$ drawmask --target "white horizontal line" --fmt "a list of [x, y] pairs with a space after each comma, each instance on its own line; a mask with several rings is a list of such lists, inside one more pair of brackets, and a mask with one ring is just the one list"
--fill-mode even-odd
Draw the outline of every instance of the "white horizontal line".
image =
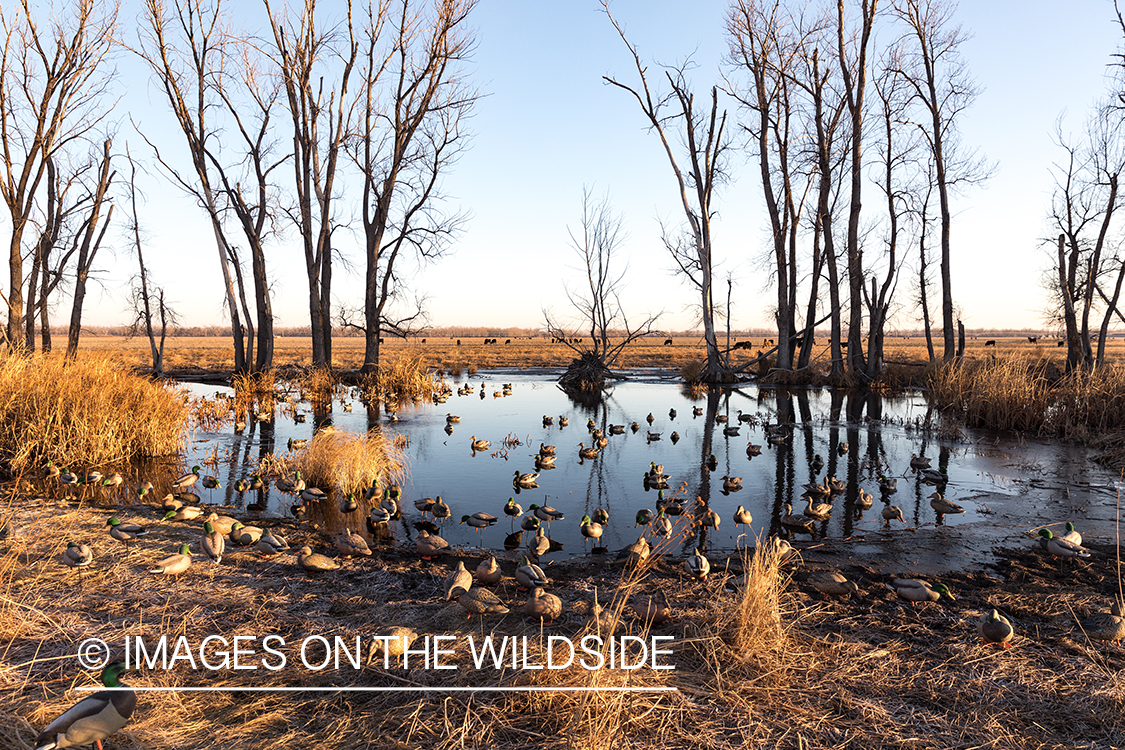
[[679, 690], [674, 687], [543, 687], [536, 686], [476, 687], [296, 687], [289, 686], [269, 687], [258, 686], [246, 687], [159, 687], [132, 686], [113, 688], [90, 686], [80, 686], [77, 691], [152, 692], [214, 692], [218, 693], [233, 692], [669, 692]]

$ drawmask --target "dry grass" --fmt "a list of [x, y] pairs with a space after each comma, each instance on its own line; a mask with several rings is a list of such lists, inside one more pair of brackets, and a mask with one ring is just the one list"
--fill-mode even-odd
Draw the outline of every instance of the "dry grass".
[[426, 363], [426, 357], [422, 352], [401, 352], [399, 355], [382, 360], [374, 376], [366, 376], [361, 386], [367, 399], [395, 403], [428, 400], [444, 386], [444, 381], [436, 371]]
[[146, 457], [173, 455], [181, 449], [188, 412], [184, 396], [142, 377], [120, 370], [117, 365], [101, 357], [85, 357], [67, 364], [61, 355], [32, 357], [7, 356], [0, 360], [0, 452], [9, 457], [15, 470], [24, 470], [50, 459], [60, 466], [81, 465], [101, 466]]
[[378, 429], [362, 434], [328, 428], [319, 430], [304, 448], [289, 456], [273, 458], [262, 463], [261, 468], [266, 476], [274, 477], [300, 470], [302, 477], [310, 487], [318, 487], [326, 492], [337, 490], [345, 495], [351, 493], [362, 494], [377, 479], [384, 488], [401, 481], [405, 471], [405, 455], [401, 446], [390, 440]]

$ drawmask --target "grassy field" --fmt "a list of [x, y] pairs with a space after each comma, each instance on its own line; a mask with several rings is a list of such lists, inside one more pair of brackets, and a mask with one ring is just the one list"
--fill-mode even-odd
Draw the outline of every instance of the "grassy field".
[[[406, 354], [420, 355], [430, 364], [448, 371], [508, 367], [531, 368], [542, 367], [563, 368], [577, 355], [571, 348], [546, 338], [498, 339], [497, 344], [485, 344], [482, 337], [456, 339], [448, 337], [407, 339], [387, 338], [383, 346], [385, 356], [392, 359]], [[169, 371], [227, 371], [233, 368], [233, 347], [226, 337], [178, 337], [169, 339], [166, 346], [166, 366]], [[679, 369], [689, 362], [702, 358], [705, 353], [702, 337], [673, 337], [671, 345], [664, 345], [665, 338], [653, 337], [636, 342], [625, 349], [617, 364], [618, 368], [651, 367]], [[968, 358], [1016, 355], [1062, 362], [1066, 350], [1056, 346], [1057, 339], [1040, 338], [1041, 343], [1031, 344], [1025, 334], [991, 335], [969, 335], [966, 344]], [[105, 354], [115, 361], [131, 366], [146, 367], [149, 363], [148, 342], [142, 338], [85, 335], [82, 339], [81, 350]], [[924, 338], [892, 336], [887, 339], [884, 359], [888, 363], [925, 363], [928, 358]], [[277, 337], [275, 345], [275, 365], [311, 365], [311, 338]], [[355, 336], [333, 340], [333, 364], [342, 370], [356, 369], [363, 364], [363, 340]], [[767, 337], [732, 337], [732, 342], [749, 341], [752, 347], [732, 352], [734, 365], [743, 364], [754, 358], [759, 350], [768, 350]], [[813, 358], [814, 366], [827, 367], [830, 355], [825, 337], [817, 338]], [[1125, 338], [1111, 338], [1109, 352], [1111, 361], [1122, 361], [1125, 356]], [[940, 358], [940, 342], [935, 343]], [[991, 339], [996, 345], [985, 346]]]

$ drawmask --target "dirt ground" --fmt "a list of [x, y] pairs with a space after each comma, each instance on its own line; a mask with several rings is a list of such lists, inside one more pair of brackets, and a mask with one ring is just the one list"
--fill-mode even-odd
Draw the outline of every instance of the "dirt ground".
[[[650, 630], [626, 607], [621, 616], [622, 633], [671, 636], [671, 671], [475, 670], [463, 646], [449, 660], [458, 670], [346, 665], [314, 672], [300, 667], [294, 654], [280, 671], [194, 670], [185, 665], [130, 673], [132, 686], [246, 687], [255, 685], [405, 687], [412, 691], [375, 693], [140, 693], [133, 721], [109, 741], [107, 748], [430, 747], [661, 747], [1014, 748], [1125, 746], [1125, 651], [1121, 646], [1087, 639], [1075, 624], [1092, 611], [1107, 611], [1121, 584], [1114, 547], [1094, 545], [1090, 560], [1054, 560], [1029, 540], [1025, 548], [996, 550], [994, 563], [983, 569], [941, 576], [957, 598], [911, 607], [887, 585], [893, 576], [859, 566], [840, 570], [859, 585], [861, 597], [826, 600], [805, 581], [813, 568], [795, 554], [781, 567], [780, 639], [742, 649], [734, 627], [744, 557], [712, 561], [712, 574], [702, 582], [687, 578], [679, 554], [662, 554], [635, 582], [615, 560], [617, 553], [540, 561], [565, 612], [549, 626], [533, 620], [515, 606], [526, 598], [511, 577], [519, 558], [512, 551], [498, 556], [506, 577], [494, 590], [513, 612], [481, 619], [442, 599], [444, 578], [459, 559], [472, 571], [484, 556], [473, 549], [430, 562], [393, 540], [336, 571], [309, 576], [287, 555], [265, 560], [249, 549], [232, 549], [218, 566], [199, 558], [178, 581], [144, 572], [184, 542], [198, 546], [200, 523], [158, 523], [159, 510], [150, 506], [107, 507], [10, 495], [0, 569], [0, 670], [5, 688], [0, 696], [0, 747], [31, 748], [36, 731], [83, 695], [74, 689], [94, 679], [71, 658], [79, 641], [95, 636], [117, 645], [126, 637], [185, 636], [196, 644], [207, 634], [284, 637], [287, 649], [311, 635], [351, 637], [399, 624], [428, 635], [528, 637], [533, 665], [548, 635], [579, 636], [587, 631], [593, 599], [612, 605], [616, 593], [629, 593], [633, 601], [665, 591], [674, 617]], [[497, 685], [675, 687], [672, 693], [461, 693], [446, 689]], [[975, 625], [980, 613], [995, 608], [1012, 620], [1017, 633], [1010, 651], [981, 645]], [[286, 519], [260, 519], [261, 525], [281, 529], [295, 549], [305, 543], [334, 558], [339, 555], [315, 526]], [[92, 545], [96, 562], [81, 575], [59, 564], [58, 557], [71, 539]], [[107, 536], [105, 522], [110, 513], [150, 529], [127, 549]]]

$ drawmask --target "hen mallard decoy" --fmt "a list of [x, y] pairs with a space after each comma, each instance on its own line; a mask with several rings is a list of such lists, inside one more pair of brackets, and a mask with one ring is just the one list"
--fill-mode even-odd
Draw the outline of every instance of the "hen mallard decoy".
[[929, 468], [930, 464], [930, 459], [912, 454], [909, 464], [912, 469], [919, 470]]
[[447, 413], [446, 418], [446, 422], [449, 424], [457, 423], [461, 422], [461, 417], [454, 415], [451, 413]]
[[722, 476], [723, 484], [723, 490], [728, 493], [738, 491], [742, 489], [742, 478], [738, 477]]
[[225, 543], [226, 537], [215, 530], [213, 526], [209, 521], [204, 524], [204, 533], [201, 544], [201, 547], [205, 555], [216, 564], [221, 562], [225, 549]]
[[829, 476], [825, 482], [830, 494], [840, 494], [846, 491], [846, 483], [842, 480], [837, 479], [835, 476]]
[[181, 491], [186, 490], [193, 486], [200, 478], [200, 473], [201, 467], [197, 465], [192, 467], [191, 472], [183, 475], [174, 480], [171, 485], [173, 491]]
[[881, 511], [881, 517], [885, 520], [885, 525], [890, 526], [890, 521], [895, 520], [905, 523], [905, 522], [901, 508], [897, 506], [886, 503]]
[[448, 542], [441, 537], [421, 530], [415, 540], [416, 550], [422, 555], [423, 559], [429, 560], [436, 556], [447, 554], [450, 546]]
[[946, 499], [939, 492], [934, 492], [929, 497], [931, 506], [939, 516], [950, 514], [955, 514], [964, 513], [965, 509], [956, 503]]
[[873, 494], [865, 491], [861, 487], [858, 491], [857, 497], [855, 503], [857, 507], [863, 510], [867, 510], [873, 507], [874, 498]]
[[447, 577], [444, 582], [444, 600], [448, 601], [452, 599], [454, 590], [459, 588], [467, 591], [472, 585], [473, 580], [472, 575], [465, 567], [463, 562], [458, 561], [456, 566]]
[[651, 547], [645, 538], [642, 535], [637, 541], [624, 548], [618, 555], [618, 559], [628, 567], [634, 567], [638, 566], [648, 559], [651, 553]]
[[837, 451], [838, 455], [842, 456], [848, 453], [850, 446], [848, 442], [841, 442], [837, 447]]
[[600, 451], [595, 447], [586, 447], [583, 442], [580, 442], [577, 447], [579, 447], [579, 455], [581, 459], [592, 459], [597, 457]]
[[739, 526], [743, 525], [750, 526], [753, 520], [752, 514], [741, 505], [739, 505], [734, 514], [733, 519], [734, 523]]
[[556, 446], [552, 445], [548, 445], [541, 443], [539, 450], [539, 456], [556, 456]]
[[820, 454], [815, 454], [810, 463], [810, 467], [814, 474], [818, 474], [824, 469], [824, 460]]
[[548, 505], [541, 506], [536, 504], [531, 504], [528, 509], [533, 512], [535, 516], [542, 521], [550, 522], [554, 520], [564, 520], [564, 513]]
[[335, 545], [345, 559], [356, 555], [365, 556], [370, 556], [372, 553], [365, 539], [359, 534], [345, 528], [344, 532], [334, 537], [333, 541]]
[[562, 602], [559, 597], [546, 591], [540, 587], [535, 587], [531, 591], [528, 599], [523, 606], [526, 614], [544, 621], [548, 625], [562, 615]]
[[471, 436], [471, 448], [473, 452], [480, 452], [487, 451], [490, 446], [490, 441], [481, 439], [478, 440], [475, 436]]
[[536, 455], [534, 459], [534, 465], [537, 470], [548, 470], [556, 468], [555, 467], [556, 456], [544, 456]]
[[694, 417], [703, 416], [703, 408], [698, 406], [693, 406], [692, 411]]
[[[1088, 637], [1096, 640], [1109, 641], [1119, 644], [1121, 640], [1125, 638], [1125, 618], [1113, 613], [1099, 612], [1090, 615], [1080, 622], [1081, 629]], [[1116, 607], [1116, 612], [1121, 612], [1120, 607]]]
[[137, 537], [149, 533], [145, 527], [134, 524], [123, 524], [117, 517], [112, 517], [107, 520], [106, 525], [110, 527], [110, 536], [128, 546], [128, 543]]
[[440, 495], [435, 497], [430, 509], [431, 515], [436, 519], [443, 520], [449, 518], [451, 515], [451, 508], [443, 499]]
[[748, 444], [746, 448], [746, 452], [748, 457], [752, 457], [760, 455], [762, 451], [762, 446], [755, 444]]
[[287, 541], [280, 533], [275, 530], [267, 530], [256, 543], [255, 548], [260, 554], [266, 557], [273, 556], [288, 551], [290, 547]]
[[815, 520], [803, 514], [795, 514], [791, 503], [786, 503], [783, 514], [779, 520], [782, 525], [790, 528], [802, 530], [811, 530], [815, 525]]
[[502, 578], [503, 574], [494, 556], [490, 555], [489, 557], [481, 562], [476, 569], [475, 573], [475, 577], [479, 585], [496, 585]]
[[550, 539], [546, 536], [543, 528], [540, 527], [535, 530], [535, 534], [530, 538], [527, 544], [528, 551], [537, 559], [541, 556], [547, 554], [550, 550], [551, 544]]
[[710, 563], [704, 554], [698, 549], [694, 549], [692, 555], [686, 559], [684, 564], [686, 572], [693, 578], [702, 579], [706, 577], [710, 570]]
[[393, 659], [395, 663], [418, 637], [417, 632], [410, 628], [401, 626], [391, 626], [380, 631], [378, 635], [373, 638], [368, 653], [366, 666], [375, 663], [381, 652], [384, 668], [389, 669]]
[[507, 614], [509, 610], [495, 593], [487, 589], [476, 587], [466, 589], [455, 589], [454, 595], [458, 603], [470, 613], [469, 618], [473, 614], [478, 614], [482, 616], [486, 614]]
[[537, 487], [537, 480], [539, 476], [538, 472], [521, 473], [517, 468], [514, 473], [513, 483], [520, 488], [533, 488]]
[[310, 573], [317, 573], [337, 570], [342, 566], [334, 560], [322, 554], [313, 552], [310, 546], [306, 545], [301, 548], [296, 554], [298, 564], [301, 568]]
[[122, 690], [125, 686], [119, 681], [126, 670], [124, 663], [118, 661], [109, 664], [102, 670], [101, 681], [109, 690], [95, 692], [77, 703], [45, 727], [35, 740], [35, 750], [49, 750], [93, 744], [102, 750], [102, 741], [126, 726], [135, 709], [136, 697], [132, 690]]
[[662, 624], [672, 619], [672, 611], [664, 591], [660, 591], [653, 597], [636, 597], [632, 603], [631, 608], [634, 614], [647, 625], [657, 625]]
[[1014, 635], [1014, 631], [1009, 620], [997, 612], [996, 608], [982, 614], [978, 619], [977, 628], [982, 640], [982, 644], [992, 644], [1004, 648], [1011, 648], [1010, 642]]
[[1040, 545], [1046, 549], [1049, 553], [1056, 557], [1077, 558], [1086, 558], [1090, 557], [1090, 551], [1082, 546], [1058, 537], [1054, 537], [1052, 533], [1049, 529], [1043, 529], [1039, 531], [1040, 541]]
[[220, 533], [225, 535], [229, 535], [235, 524], [239, 521], [232, 517], [211, 512], [204, 520], [210, 521], [215, 529]]
[[922, 471], [922, 477], [923, 483], [933, 486], [944, 487], [948, 482], [948, 478], [945, 467], [938, 469], [929, 468]]
[[825, 596], [848, 596], [860, 594], [858, 586], [855, 582], [849, 580], [841, 573], [832, 571], [812, 572], [808, 577], [807, 582], [814, 588]]
[[823, 520], [829, 517], [833, 506], [832, 504], [815, 500], [812, 496], [806, 494], [806, 506], [803, 511], [804, 515], [817, 520]]
[[185, 544], [181, 545], [177, 554], [171, 555], [161, 560], [157, 563], [155, 568], [147, 570], [151, 574], [173, 575], [178, 579], [178, 575], [184, 572], [191, 566], [192, 560], [192, 555], [190, 545]]
[[805, 492], [806, 495], [813, 497], [825, 497], [831, 494], [827, 485], [823, 485], [815, 482], [811, 482], [802, 486], [802, 488]]
[[895, 578], [892, 587], [900, 598], [910, 601], [912, 606], [917, 602], [927, 602], [938, 601], [944, 595], [951, 600], [955, 599], [948, 587], [943, 583], [938, 583], [932, 586], [920, 580], [914, 579], [899, 579]]

